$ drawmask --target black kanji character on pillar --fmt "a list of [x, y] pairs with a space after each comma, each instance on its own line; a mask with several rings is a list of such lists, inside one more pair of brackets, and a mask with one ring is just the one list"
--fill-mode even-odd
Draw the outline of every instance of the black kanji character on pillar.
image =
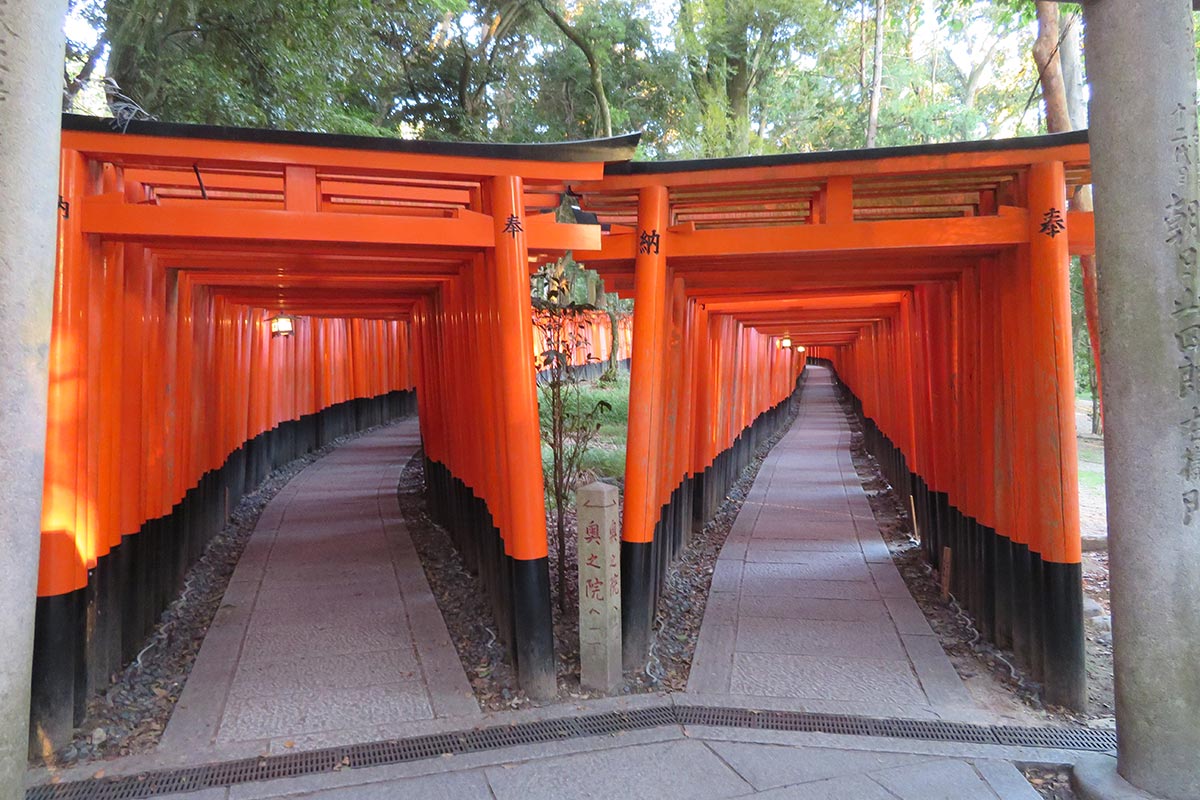
[[520, 218], [514, 214], [510, 214], [508, 217], [503, 230], [504, 233], [509, 233], [514, 239], [518, 233], [523, 232], [523, 228]]
[[648, 232], [644, 230], [640, 233], [639, 240], [639, 252], [646, 254], [654, 253], [658, 255], [660, 244], [660, 235], [656, 229]]
[[1045, 212], [1043, 220], [1040, 226], [1040, 232], [1052, 238], [1056, 237], [1060, 233], [1066, 228], [1065, 222], [1060, 211], [1053, 207]]

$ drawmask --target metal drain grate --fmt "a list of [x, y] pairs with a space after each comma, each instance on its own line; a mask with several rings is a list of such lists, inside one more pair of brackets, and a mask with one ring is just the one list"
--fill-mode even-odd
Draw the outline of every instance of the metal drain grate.
[[1025, 728], [923, 720], [866, 717], [787, 711], [762, 711], [746, 709], [702, 706], [682, 706], [675, 709], [680, 724], [897, 738], [1063, 749], [1106, 751], [1116, 748], [1115, 731], [1069, 728]]
[[968, 742], [984, 744], [1000, 744], [999, 740], [991, 728], [987, 726], [924, 720], [881, 719], [870, 722], [874, 735], [880, 736], [926, 740]]
[[1098, 730], [1082, 728], [1024, 728], [1003, 726], [993, 728], [1001, 744], [1023, 746], [1063, 749], [1107, 751], [1116, 748], [1116, 732], [1112, 730]]
[[699, 706], [683, 706], [676, 709], [681, 724], [732, 727], [768, 730], [855, 735], [872, 735], [868, 725], [868, 718], [839, 715], [778, 711], [764, 711], [747, 709]]
[[676, 725], [685, 725], [900, 738], [1107, 752], [1117, 746], [1114, 730], [990, 726], [933, 721], [719, 707], [666, 705], [564, 718], [526, 722], [295, 753], [236, 760], [185, 769], [156, 771], [134, 776], [104, 778], [36, 786], [28, 789], [25, 800], [130, 800], [273, 779], [387, 765], [451, 755], [597, 736]]
[[680, 724], [676, 707], [669, 705], [665, 705], [620, 712], [624, 730], [644, 729], [666, 725]]

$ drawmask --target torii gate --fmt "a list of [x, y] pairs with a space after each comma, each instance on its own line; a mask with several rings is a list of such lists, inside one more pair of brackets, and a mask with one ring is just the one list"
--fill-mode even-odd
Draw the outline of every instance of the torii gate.
[[754, 366], [751, 332], [807, 347], [807, 356], [830, 360], [859, 399], [893, 483], [913, 491], [928, 557], [938, 565], [944, 544], [951, 547], [957, 587], [990, 639], [1015, 650], [1045, 687], [1048, 701], [1079, 708], [1086, 705], [1068, 256], [1094, 251], [1092, 215], [1066, 211], [1066, 192], [1090, 181], [1085, 135], [1070, 134], [1018, 140], [700, 161], [610, 165], [603, 180], [570, 187], [609, 229], [599, 250], [575, 255], [635, 299], [633, 382], [625, 490], [625, 666], [644, 660], [662, 572], [692, 516], [694, 483], [719, 498], [728, 490], [728, 473], [719, 465], [750, 420], [730, 426], [716, 416], [745, 393], [748, 375], [719, 368], [731, 363]]
[[[360, 425], [418, 405], [433, 504], [473, 560], [492, 595], [502, 640], [511, 647], [524, 687], [536, 698], [555, 693], [547, 553], [528, 276], [532, 262], [599, 245], [599, 226], [556, 223], [560, 181], [598, 179], [605, 161], [631, 157], [638, 134], [591, 143], [540, 146], [447, 144], [145, 123], [114, 131], [106, 120], [66, 116], [62, 141], [58, 279], [50, 353], [50, 401], [35, 649], [34, 734], [51, 745], [70, 732], [84, 697], [137, 651], [207, 538], [219, 530], [231, 505], [270, 469], [346, 430], [346, 417]], [[268, 316], [298, 314], [294, 336], [276, 340], [267, 329]]]

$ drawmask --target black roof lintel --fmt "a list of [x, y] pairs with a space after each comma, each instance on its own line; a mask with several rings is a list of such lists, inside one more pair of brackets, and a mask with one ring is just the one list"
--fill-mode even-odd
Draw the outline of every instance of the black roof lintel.
[[366, 136], [153, 121], [131, 121], [122, 129], [112, 118], [64, 114], [62, 120], [63, 130], [240, 142], [352, 149], [366, 151], [497, 159], [578, 163], [585, 162], [617, 162], [632, 159], [641, 135], [640, 131], [607, 138], [551, 143], [486, 143], [419, 140]]

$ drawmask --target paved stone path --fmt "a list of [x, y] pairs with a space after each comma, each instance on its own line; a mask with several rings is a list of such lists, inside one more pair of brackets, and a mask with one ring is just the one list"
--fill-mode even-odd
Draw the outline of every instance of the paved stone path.
[[809, 366], [800, 414], [793, 426], [768, 455], [718, 558], [687, 692], [735, 698], [738, 703], [753, 707], [760, 698], [786, 698], [789, 706], [818, 711], [888, 715], [972, 716], [973, 702], [890, 558], [851, 460], [849, 424], [837, 401], [829, 370]]
[[1054, 751], [1023, 753], [1007, 748], [938, 743], [919, 743], [696, 727], [670, 727], [580, 740], [552, 742], [408, 763], [244, 784], [171, 797], [181, 800], [263, 800], [277, 798], [337, 800], [388, 800], [410, 798], [425, 800], [616, 800], [624, 797], [658, 800], [707, 800], [754, 797], [763, 800], [1039, 800], [1039, 796], [1013, 765], [1012, 760], [1053, 760], [1070, 756]]
[[408, 419], [343, 445], [297, 474], [266, 507], [237, 567], [159, 747], [159, 753], [217, 750], [302, 748], [404, 735], [406, 724], [437, 718], [477, 718], [480, 712], [401, 518], [396, 495], [400, 471], [419, 445], [417, 421]]

